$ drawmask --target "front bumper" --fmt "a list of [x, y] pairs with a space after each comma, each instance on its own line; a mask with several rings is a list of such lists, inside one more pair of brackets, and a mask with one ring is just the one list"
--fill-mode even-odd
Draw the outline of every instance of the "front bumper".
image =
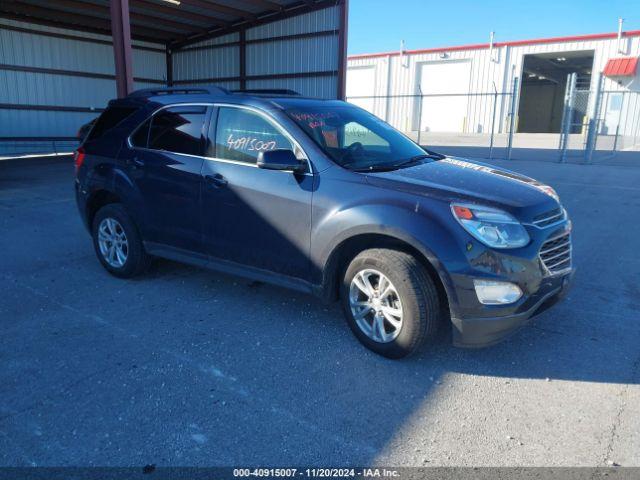
[[[531, 318], [551, 307], [566, 295], [571, 286], [574, 270], [564, 274], [545, 278], [537, 292], [527, 297], [516, 311], [505, 315], [493, 316], [471, 317], [458, 318], [452, 317], [453, 331], [453, 342], [455, 346], [471, 348], [476, 348], [489, 346], [499, 342], [529, 322]], [[498, 309], [495, 313], [501, 313]]]

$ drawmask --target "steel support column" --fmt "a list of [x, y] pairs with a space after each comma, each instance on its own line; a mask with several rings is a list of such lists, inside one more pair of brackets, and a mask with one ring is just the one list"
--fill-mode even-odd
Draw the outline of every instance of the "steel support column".
[[346, 84], [347, 62], [347, 49], [348, 27], [348, 0], [342, 0], [339, 7], [340, 11], [338, 41], [338, 56], [339, 54], [337, 97], [343, 101], [346, 97]]
[[117, 95], [120, 98], [127, 96], [133, 89], [132, 51], [131, 44], [130, 24], [129, 13], [129, 0], [110, 0], [111, 25], [111, 29], [113, 41], [116, 79]]

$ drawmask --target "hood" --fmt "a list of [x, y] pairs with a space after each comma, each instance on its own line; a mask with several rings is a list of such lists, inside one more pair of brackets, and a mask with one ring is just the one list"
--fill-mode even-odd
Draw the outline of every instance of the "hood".
[[370, 184], [424, 196], [433, 196], [443, 200], [483, 204], [504, 209], [524, 220], [558, 207], [558, 201], [552, 195], [553, 189], [535, 180], [520, 174], [488, 165], [454, 157], [445, 157], [444, 159], [424, 163], [411, 167], [387, 172], [367, 173], [367, 180]]

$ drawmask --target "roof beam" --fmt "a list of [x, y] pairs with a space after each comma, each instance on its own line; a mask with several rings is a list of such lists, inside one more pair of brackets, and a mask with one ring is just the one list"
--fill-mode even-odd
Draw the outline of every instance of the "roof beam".
[[[219, 21], [218, 17], [213, 17], [206, 14], [196, 13], [183, 9], [179, 8], [179, 6], [168, 3], [164, 4], [160, 4], [152, 0], [131, 0], [131, 7], [143, 9], [144, 12], [149, 12], [152, 10], [176, 17], [180, 17], [193, 22], [197, 22], [205, 25], [212, 25], [215, 21]], [[151, 15], [151, 12], [146, 14]], [[221, 22], [221, 24], [226, 22]]]
[[223, 5], [213, 2], [202, 0], [181, 0], [181, 4], [196, 7], [208, 11], [212, 10], [234, 17], [234, 21], [238, 19], [250, 19], [255, 18], [255, 15], [249, 11]]
[[[100, 5], [74, 0], [57, 0], [50, 5], [64, 8], [67, 13], [76, 13], [69, 10], [73, 10], [81, 14], [90, 17], [103, 19], [109, 21], [112, 15], [109, 7], [104, 5]], [[129, 15], [131, 25], [140, 25], [144, 27], [148, 24], [155, 25], [161, 25], [182, 34], [188, 32], [192, 29], [192, 25], [187, 22], [181, 22], [155, 16], [151, 16], [144, 14], [130, 12]]]
[[[111, 36], [111, 28], [110, 21], [97, 18], [93, 18], [38, 6], [34, 5], [20, 4], [12, 0], [3, 0], [0, 4], [0, 10], [3, 16], [12, 15], [16, 16], [18, 20], [62, 28], [72, 29]], [[153, 29], [145, 27], [136, 27], [137, 34], [132, 36], [133, 38], [145, 41], [164, 43], [171, 39], [172, 35], [163, 30]], [[81, 18], [82, 24], [78, 23]]]
[[244, 2], [252, 5], [258, 7], [268, 10], [278, 11], [283, 10], [286, 6], [267, 0], [241, 0]]

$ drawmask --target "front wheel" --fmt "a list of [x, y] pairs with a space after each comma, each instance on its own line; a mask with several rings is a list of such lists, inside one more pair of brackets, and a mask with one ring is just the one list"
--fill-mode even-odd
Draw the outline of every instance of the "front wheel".
[[401, 358], [414, 352], [429, 338], [435, 336], [440, 318], [440, 311], [438, 295], [434, 283], [422, 264], [414, 257], [404, 252], [388, 249], [371, 249], [362, 252], [352, 260], [345, 273], [341, 290], [341, 301], [349, 326], [358, 339], [368, 348], [377, 353], [390, 358]]

